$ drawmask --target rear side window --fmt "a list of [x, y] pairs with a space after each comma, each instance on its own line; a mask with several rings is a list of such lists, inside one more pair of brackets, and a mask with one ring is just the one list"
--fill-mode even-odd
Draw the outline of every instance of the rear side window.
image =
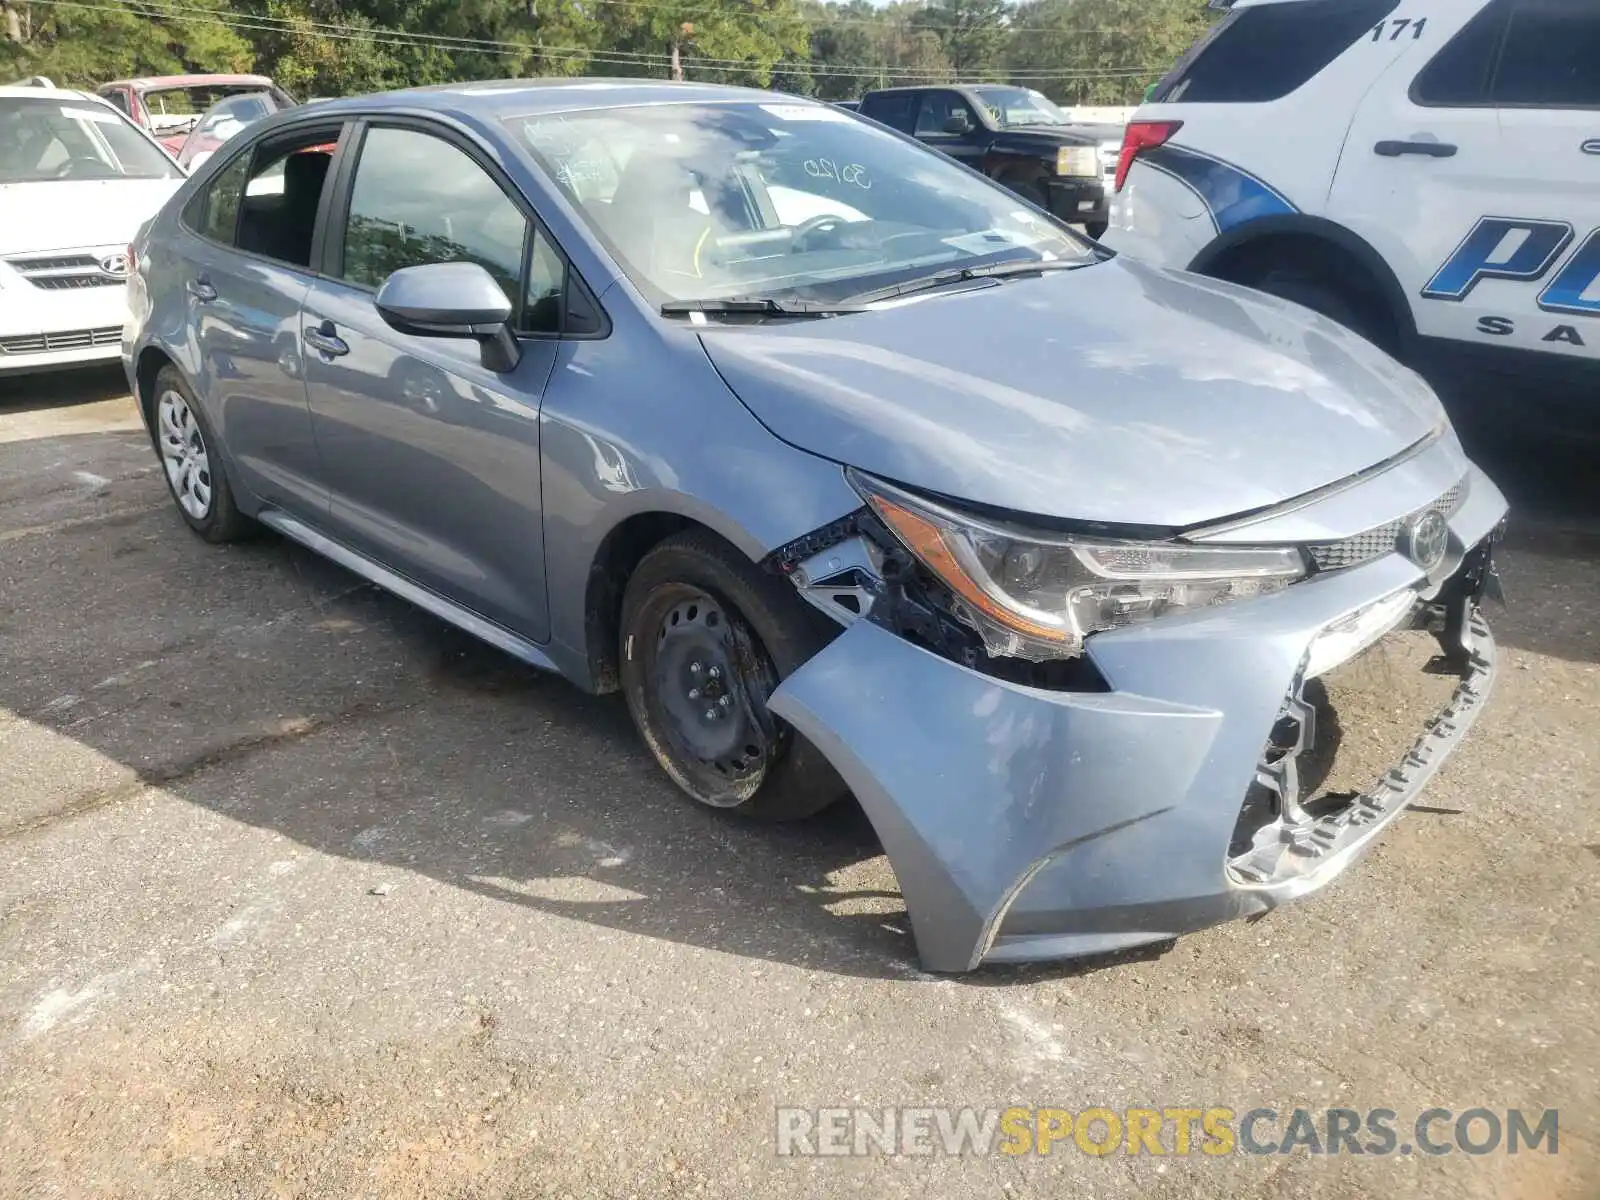
[[1518, 0], [1512, 13], [1493, 87], [1494, 100], [1499, 105], [1562, 109], [1600, 108], [1600, 5], [1572, 0]]
[[1412, 100], [1420, 106], [1467, 107], [1488, 103], [1489, 82], [1505, 27], [1508, 5], [1504, 0], [1496, 0], [1478, 13], [1428, 64], [1417, 77], [1411, 90]]
[[1199, 43], [1158, 86], [1149, 99], [1153, 102], [1225, 103], [1259, 103], [1279, 99], [1302, 87], [1398, 7], [1399, 0], [1295, 0], [1234, 10]]
[[913, 125], [913, 118], [918, 97], [915, 93], [900, 93], [868, 98], [863, 101], [860, 111], [865, 116], [903, 132], [910, 132]]

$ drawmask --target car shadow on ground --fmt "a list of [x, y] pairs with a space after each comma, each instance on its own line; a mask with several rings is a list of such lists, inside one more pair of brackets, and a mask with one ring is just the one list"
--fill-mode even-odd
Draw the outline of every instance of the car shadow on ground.
[[[124, 431], [0, 444], [0, 577], [10, 581], [0, 613], [0, 708], [131, 770], [135, 780], [73, 792], [15, 818], [0, 812], [0, 839], [128, 799], [146, 785], [323, 854], [361, 863], [399, 881], [418, 876], [559, 920], [532, 922], [525, 935], [548, 939], [552, 953], [573, 953], [561, 934], [567, 921], [814, 970], [890, 980], [918, 976], [913, 939], [892, 873], [865, 814], [850, 801], [799, 825], [766, 826], [697, 808], [671, 788], [634, 735], [620, 698], [587, 696], [559, 679], [534, 671], [289, 543], [268, 535], [237, 546], [211, 548], [190, 535], [168, 503], [141, 433]], [[7, 506], [28, 501], [25, 461], [123, 463], [124, 476], [94, 494], [97, 505], [137, 500], [117, 517], [6, 541]], [[1546, 457], [1488, 464], [1513, 495], [1521, 488], [1558, 506], [1529, 520], [1527, 543], [1514, 523], [1512, 547], [1551, 538], [1592, 571], [1591, 491], [1567, 496], [1552, 482]], [[1163, 943], [1140, 951], [1048, 967], [992, 968], [960, 979], [979, 987], [1082, 974], [1165, 952]], [[1579, 631], [1570, 621], [1550, 632], [1513, 620], [1502, 625], [1502, 641], [1547, 653], [1540, 639], [1561, 638], [1570, 658]]]

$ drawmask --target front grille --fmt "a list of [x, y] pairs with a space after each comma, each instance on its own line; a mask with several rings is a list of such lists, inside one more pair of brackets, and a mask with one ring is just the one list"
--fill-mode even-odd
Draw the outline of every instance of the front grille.
[[47, 290], [72, 290], [122, 285], [125, 279], [107, 273], [101, 268], [99, 256], [87, 253], [58, 253], [46, 255], [25, 255], [5, 259], [8, 265], [32, 285]]
[[1308, 549], [1318, 570], [1331, 571], [1359, 565], [1397, 550], [1401, 533], [1413, 521], [1428, 511], [1436, 511], [1447, 520], [1459, 510], [1467, 493], [1467, 480], [1464, 478], [1433, 502], [1404, 517], [1336, 542], [1313, 545]]
[[120, 344], [122, 333], [121, 325], [97, 328], [13, 336], [0, 338], [0, 354], [11, 355], [25, 355]]

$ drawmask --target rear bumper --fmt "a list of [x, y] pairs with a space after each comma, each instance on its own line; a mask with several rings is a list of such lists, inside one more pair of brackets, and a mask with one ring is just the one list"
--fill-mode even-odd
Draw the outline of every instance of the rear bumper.
[[1060, 219], [1074, 223], [1104, 223], [1108, 214], [1105, 182], [1102, 177], [1052, 177], [1047, 183], [1049, 211]]
[[[1437, 770], [1480, 710], [1493, 677], [1493, 641], [1477, 613], [1461, 635], [1461, 682], [1449, 704], [1409, 754], [1342, 811], [1307, 821], [1295, 809], [1257, 830], [1248, 854], [1238, 852], [1239, 827], [1273, 732], [1301, 686], [1299, 676], [1317, 635], [1396, 593], [1437, 594], [1408, 559], [1392, 554], [1244, 604], [1096, 636], [1087, 651], [1112, 689], [1104, 694], [1046, 691], [999, 681], [941, 658], [861, 620], [780, 685], [770, 706], [828, 754], [872, 820], [897, 874], [923, 963], [931, 971], [964, 971], [986, 962], [1071, 958], [1153, 942], [1271, 907], [1319, 889], [1361, 856]], [[1494, 485], [1475, 473], [1469, 502], [1449, 519], [1457, 566], [1498, 527], [1506, 507]]]

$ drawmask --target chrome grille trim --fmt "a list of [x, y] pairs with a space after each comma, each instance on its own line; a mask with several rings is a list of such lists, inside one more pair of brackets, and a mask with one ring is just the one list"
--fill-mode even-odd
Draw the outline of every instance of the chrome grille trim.
[[1464, 478], [1432, 502], [1400, 518], [1336, 542], [1311, 545], [1307, 549], [1318, 571], [1340, 570], [1367, 562], [1397, 550], [1401, 533], [1408, 524], [1427, 512], [1434, 511], [1447, 520], [1459, 510], [1467, 496], [1469, 477]]
[[103, 255], [87, 251], [69, 251], [43, 254], [31, 253], [7, 257], [4, 261], [25, 280], [35, 286], [47, 290], [69, 290], [115, 286], [125, 283], [125, 279], [107, 274], [100, 266]]
[[121, 344], [122, 326], [109, 326], [96, 328], [0, 337], [0, 355], [17, 356]]

